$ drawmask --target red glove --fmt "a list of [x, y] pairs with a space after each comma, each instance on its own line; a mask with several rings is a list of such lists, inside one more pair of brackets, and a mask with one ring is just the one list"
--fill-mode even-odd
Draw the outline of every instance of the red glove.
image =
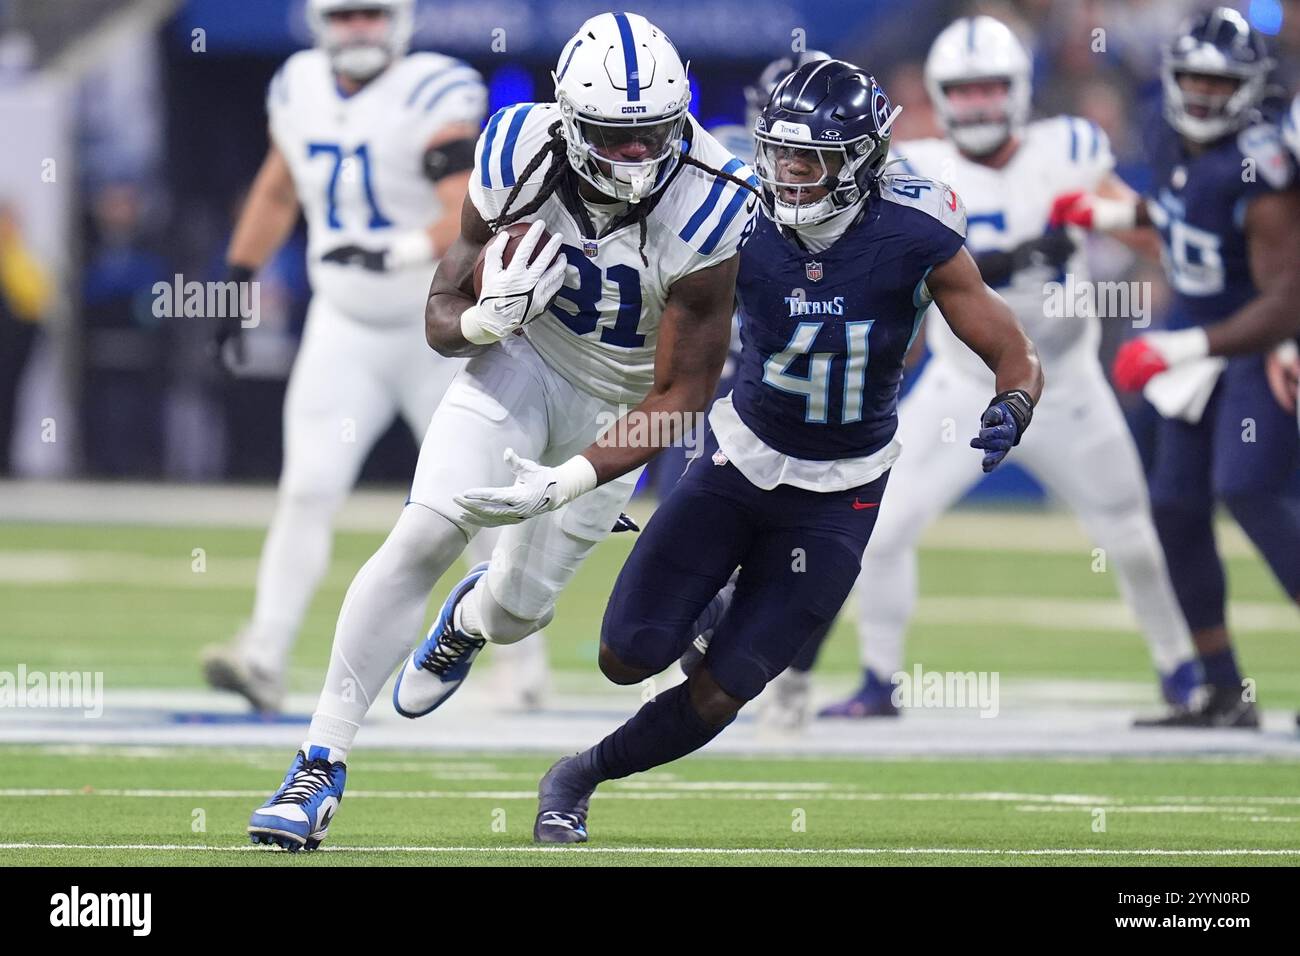
[[1115, 385], [1122, 391], [1140, 391], [1152, 377], [1167, 370], [1169, 366], [1161, 353], [1150, 346], [1143, 336], [1123, 343], [1115, 356], [1112, 372]]
[[1082, 191], [1076, 191], [1057, 196], [1054, 200], [1050, 211], [1048, 224], [1050, 228], [1057, 228], [1066, 225], [1075, 225], [1091, 230], [1093, 226], [1093, 215], [1092, 196]]
[[1117, 353], [1113, 365], [1113, 377], [1117, 387], [1125, 391], [1141, 390], [1151, 378], [1173, 367], [1206, 357], [1209, 353], [1208, 336], [1203, 328], [1194, 327], [1184, 330], [1151, 332], [1123, 343]]

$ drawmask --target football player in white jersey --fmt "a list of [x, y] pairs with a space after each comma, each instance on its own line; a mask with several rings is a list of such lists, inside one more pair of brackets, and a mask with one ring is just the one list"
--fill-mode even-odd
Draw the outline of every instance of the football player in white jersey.
[[[550, 621], [559, 592], [618, 519], [646, 460], [679, 437], [711, 400], [727, 352], [740, 244], [754, 226], [756, 178], [690, 118], [688, 73], [669, 38], [639, 14], [606, 13], [589, 19], [562, 49], [554, 75], [557, 102], [520, 104], [495, 113], [479, 140], [459, 238], [438, 266], [426, 312], [426, 338], [443, 355], [473, 355], [432, 417], [407, 504], [387, 540], [354, 579], [339, 617], [329, 672], [306, 740], [278, 791], [251, 816], [252, 839], [294, 849], [319, 845], [343, 791], [346, 759], [362, 719], [402, 660], [392, 703], [406, 717], [427, 715], [459, 687], [484, 643], [519, 642]], [[429, 592], [482, 526], [508, 524], [488, 561], [455, 585], [425, 641], [411, 654]], [[533, 223], [506, 265], [504, 227], [516, 222]], [[486, 246], [481, 294], [474, 293], [474, 265]]]
[[[240, 692], [261, 712], [280, 709], [288, 654], [329, 560], [333, 516], [347, 495], [371, 447], [399, 413], [417, 436], [422, 436], [438, 400], [463, 362], [434, 355], [424, 344], [420, 317], [438, 258], [456, 239], [477, 136], [486, 108], [486, 91], [477, 72], [458, 60], [430, 52], [407, 53], [413, 22], [413, 0], [309, 0], [307, 14], [317, 46], [289, 57], [270, 83], [267, 101], [271, 144], [227, 252], [230, 279], [248, 282], [286, 240], [301, 210], [307, 220], [309, 273], [313, 294], [303, 339], [290, 379], [284, 410], [284, 461], [276, 509], [262, 553], [252, 621], [231, 644], [206, 649], [203, 668], [210, 685]], [[223, 360], [241, 359], [238, 319], [224, 323], [217, 337]]]
[[[1070, 234], [1050, 226], [1056, 197], [1081, 190], [1101, 196], [1133, 196], [1112, 171], [1113, 161], [1105, 133], [1088, 120], [1063, 115], [1030, 123], [1030, 66], [1028, 55], [1012, 31], [994, 17], [978, 16], [952, 22], [933, 42], [925, 64], [925, 82], [946, 137], [898, 144], [903, 170], [947, 182], [964, 200], [968, 213], [968, 242], [986, 282], [1007, 300], [1040, 353], [1048, 384], [1034, 413], [1040, 426], [1019, 446], [1017, 462], [1073, 510], [1092, 540], [1101, 547], [1146, 639], [1165, 700], [1174, 708], [1190, 708], [1202, 678], [1186, 623], [1175, 597], [1150, 513], [1145, 480], [1130, 431], [1098, 360], [1099, 318], [1050, 310], [1051, 289], [1067, 295], [1066, 276], [1079, 288], [1088, 282], [1086, 257]], [[932, 358], [901, 406], [898, 436], [904, 450], [895, 468], [894, 487], [865, 555], [856, 597], [865, 679], [856, 694], [821, 711], [819, 717], [895, 716], [891, 676], [903, 669], [903, 640], [917, 597], [916, 542], [928, 525], [981, 480], [980, 467], [952, 432], [952, 424], [980, 406], [992, 380], [986, 366], [939, 321], [929, 321], [926, 332]], [[814, 645], [781, 679], [766, 705], [769, 722], [796, 730], [805, 718]]]

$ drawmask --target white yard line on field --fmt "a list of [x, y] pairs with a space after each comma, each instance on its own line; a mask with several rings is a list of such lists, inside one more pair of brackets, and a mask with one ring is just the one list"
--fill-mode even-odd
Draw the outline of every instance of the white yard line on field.
[[[656, 801], [669, 800], [766, 800], [783, 802], [817, 800], [860, 802], [958, 802], [1011, 804], [1020, 811], [1086, 812], [1099, 807], [1134, 813], [1255, 813], [1261, 807], [1300, 806], [1300, 796], [1218, 795], [1213, 796], [1161, 795], [1120, 796], [1093, 794], [990, 792], [933, 792], [899, 793], [860, 791], [827, 783], [799, 784], [767, 783], [681, 783], [663, 783], [646, 789], [617, 784], [593, 798], [601, 802], [616, 800]], [[0, 798], [94, 797], [164, 799], [264, 799], [265, 790], [118, 788], [0, 788]], [[535, 789], [521, 790], [348, 790], [348, 799], [422, 800], [455, 799], [536, 801]]]
[[[731, 856], [764, 855], [791, 856], [810, 855], [854, 856], [927, 855], [1011, 857], [1090, 856], [1111, 857], [1142, 856], [1165, 857], [1218, 857], [1241, 856], [1287, 857], [1300, 856], [1300, 849], [1233, 848], [1229, 849], [1174, 849], [1152, 848], [1110, 849], [1084, 848], [1000, 849], [954, 847], [855, 847], [851, 848], [669, 847], [460, 846], [327, 846], [313, 852], [342, 853], [385, 853], [404, 854], [433, 853], [534, 854], [565, 853], [611, 855], [714, 855]], [[216, 853], [277, 852], [262, 846], [221, 846], [166, 844], [76, 844], [54, 843], [0, 843], [0, 850], [51, 850], [205, 852]]]

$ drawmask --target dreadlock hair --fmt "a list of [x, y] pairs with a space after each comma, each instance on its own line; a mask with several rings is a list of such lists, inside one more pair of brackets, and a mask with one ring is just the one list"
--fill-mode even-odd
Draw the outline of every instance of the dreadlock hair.
[[[571, 168], [566, 160], [567, 145], [562, 133], [562, 122], [557, 120], [548, 127], [548, 140], [533, 156], [518, 177], [506, 199], [498, 216], [486, 223], [494, 233], [538, 211], [559, 187]], [[666, 191], [667, 183], [644, 201], [632, 204], [603, 230], [607, 233], [634, 221], [639, 225], [639, 254], [644, 266], [649, 264], [644, 250], [647, 239], [647, 219]], [[717, 176], [759, 196], [759, 191], [747, 181], [702, 162], [684, 152], [680, 157], [681, 163], [670, 173], [669, 182], [686, 164], [695, 167], [710, 175]], [[511, 207], [524, 184], [549, 156], [552, 160], [538, 191], [532, 200], [512, 212]]]

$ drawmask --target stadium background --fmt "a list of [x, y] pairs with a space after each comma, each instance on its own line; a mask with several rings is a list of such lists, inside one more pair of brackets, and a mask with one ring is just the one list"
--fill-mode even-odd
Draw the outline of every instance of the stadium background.
[[[0, 295], [0, 669], [102, 672], [108, 699], [103, 717], [0, 710], [0, 862], [184, 863], [173, 845], [235, 852], [249, 808], [276, 782], [319, 688], [342, 592], [400, 508], [416, 448], [399, 426], [371, 454], [361, 491], [343, 512], [334, 559], [294, 654], [289, 711], [279, 722], [248, 721], [235, 701], [201, 689], [198, 648], [230, 637], [247, 615], [280, 456], [280, 406], [307, 303], [302, 230], [262, 274], [262, 324], [251, 333], [252, 371], [238, 380], [220, 376], [206, 354], [207, 322], [153, 317], [154, 282], [221, 278], [222, 256], [240, 201], [266, 149], [264, 89], [280, 61], [309, 42], [299, 0], [0, 0], [0, 276], [21, 269], [46, 281], [39, 310], [22, 310]], [[887, 726], [816, 726], [809, 739], [774, 751], [757, 739], [746, 715], [703, 756], [648, 781], [613, 789], [603, 836], [614, 843], [743, 848], [791, 841], [790, 801], [815, 813], [810, 845], [835, 853], [900, 853], [889, 862], [974, 862], [1094, 860], [1084, 842], [1118, 862], [1165, 860], [1130, 848], [1155, 846], [1181, 862], [1275, 862], [1297, 856], [1294, 711], [1300, 704], [1294, 611], [1236, 529], [1222, 528], [1244, 661], [1263, 690], [1265, 733], [1137, 736], [1127, 729], [1132, 713], [1155, 706], [1155, 687], [1143, 644], [1108, 575], [1091, 572], [1091, 543], [1015, 468], [1007, 468], [923, 540], [921, 605], [909, 638], [909, 664], [1003, 675], [1000, 719], [921, 710]], [[1142, 187], [1141, 134], [1156, 104], [1159, 47], [1196, 3], [1045, 0], [1005, 3], [886, 0], [658, 0], [648, 12], [692, 62], [696, 115], [706, 124], [743, 121], [743, 87], [794, 38], [871, 69], [903, 110], [896, 140], [934, 133], [919, 68], [932, 37], [954, 16], [987, 11], [1014, 25], [1033, 51], [1035, 114], [1081, 114], [1107, 130], [1125, 180]], [[409, 724], [377, 706], [353, 768], [368, 789], [353, 793], [340, 840], [378, 845], [499, 843], [479, 825], [502, 799], [518, 821], [530, 816], [531, 784], [558, 751], [591, 742], [637, 706], [639, 689], [608, 689], [592, 665], [603, 602], [630, 543], [618, 535], [582, 570], [548, 633], [559, 704], [540, 716], [502, 717], [471, 687], [434, 723]], [[600, 2], [419, 1], [415, 44], [468, 59], [490, 83], [492, 106], [549, 94], [556, 49]], [[1238, 3], [1273, 40], [1287, 94], [1300, 87], [1300, 0]], [[845, 615], [818, 670], [822, 697], [844, 692], [858, 675], [852, 625]], [[1149, 279], [1160, 301], [1161, 274], [1104, 239], [1091, 248], [1095, 279]], [[431, 785], [448, 798], [436, 823], [400, 799], [369, 801], [363, 794], [428, 798]], [[1109, 837], [1088, 830], [1097, 806], [1113, 812]], [[1145, 405], [1125, 399], [1140, 440], [1148, 423]], [[1127, 323], [1107, 322], [1102, 354], [1108, 356]], [[190, 828], [193, 806], [212, 812], [206, 832]], [[445, 752], [435, 763], [409, 755], [432, 746]], [[95, 792], [69, 817], [64, 801]], [[445, 846], [416, 860], [448, 860]]]
[[[9, 470], [19, 476], [159, 479], [185, 481], [274, 480], [280, 463], [280, 403], [308, 300], [301, 229], [262, 276], [264, 322], [252, 333], [253, 363], [246, 377], [231, 382], [216, 373], [204, 350], [209, 330], [203, 321], [162, 321], [152, 315], [153, 283], [180, 273], [188, 279], [220, 279], [223, 252], [241, 200], [266, 149], [264, 88], [285, 56], [309, 43], [300, 0], [93, 0], [3, 0], [0, 4], [0, 125], [18, 135], [0, 162], [0, 202], [55, 281], [40, 332], [4, 333], [32, 353], [20, 363], [16, 343], [0, 371], [0, 395], [17, 388], [16, 409], [0, 408], [0, 436]], [[1140, 133], [1159, 91], [1156, 71], [1160, 43], [1195, 4], [1183, 2], [906, 3], [899, 0], [711, 0], [707, 2], [656, 2], [653, 15], [691, 60], [695, 115], [707, 125], [744, 121], [743, 87], [797, 39], [871, 69], [904, 110], [894, 139], [933, 134], [934, 124], [921, 83], [921, 63], [931, 38], [955, 15], [985, 9], [1015, 25], [1033, 49], [1035, 106], [1039, 115], [1069, 112], [1095, 121], [1109, 133], [1125, 180], [1143, 186]], [[489, 80], [491, 108], [549, 95], [554, 54], [575, 24], [602, 7], [595, 2], [422, 2], [418, 6], [415, 45], [464, 57]], [[1255, 24], [1275, 37], [1284, 85], [1293, 88], [1300, 48], [1300, 4], [1255, 0], [1244, 6]], [[370, 457], [365, 479], [401, 483], [411, 472], [415, 447], [398, 424]], [[1144, 270], [1120, 247], [1102, 241], [1094, 256], [1096, 279], [1121, 278]], [[976, 495], [1037, 495], [1031, 480], [1011, 467], [982, 485]], [[1144, 406], [1130, 402], [1138, 434], [1144, 431]], [[52, 417], [59, 427], [58, 441], [50, 441], [41, 424]], [[41, 177], [47, 157], [56, 159], [55, 183]], [[1121, 331], [1109, 326], [1105, 353]], [[1092, 31], [1103, 24], [1102, 53]]]

